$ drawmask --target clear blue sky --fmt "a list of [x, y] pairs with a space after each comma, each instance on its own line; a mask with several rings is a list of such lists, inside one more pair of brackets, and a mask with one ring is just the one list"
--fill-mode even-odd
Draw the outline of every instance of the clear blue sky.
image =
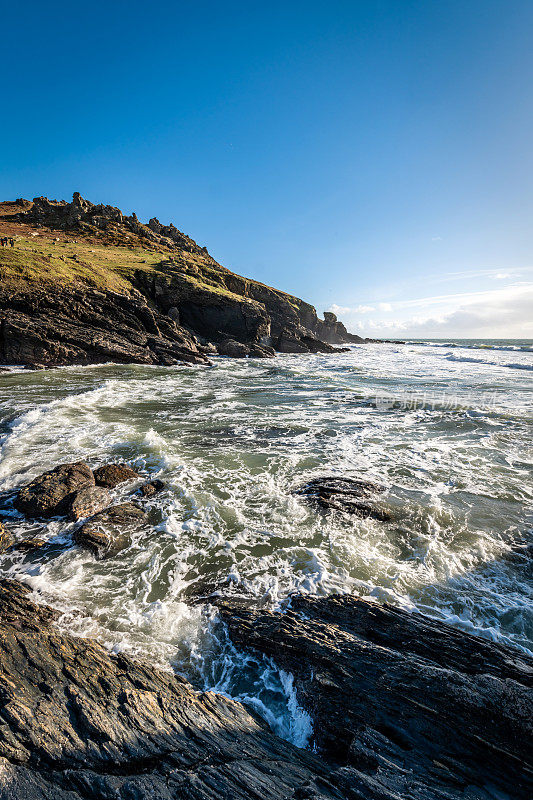
[[52, 3], [4, 4], [1, 17], [3, 58], [0, 195], [4, 198], [41, 195], [68, 199], [76, 189], [94, 202], [108, 202], [147, 220], [152, 214], [190, 234], [228, 268], [308, 298], [320, 311], [333, 306], [353, 330], [480, 335], [485, 324], [497, 335], [528, 336], [527, 317], [533, 318], [531, 301], [533, 192], [533, 3], [529, 0], [442, 0], [371, 2], [124, 2]]

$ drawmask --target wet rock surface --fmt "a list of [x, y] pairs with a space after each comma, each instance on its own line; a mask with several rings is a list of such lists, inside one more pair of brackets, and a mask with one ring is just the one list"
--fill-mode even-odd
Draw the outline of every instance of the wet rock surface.
[[153, 496], [164, 490], [166, 486], [165, 482], [159, 479], [156, 479], [141, 486], [139, 491], [143, 497], [148, 498]]
[[31, 518], [47, 518], [68, 513], [70, 504], [78, 490], [88, 487], [94, 487], [95, 483], [93, 474], [89, 466], [84, 461], [61, 465], [37, 477], [29, 484], [20, 490], [15, 500], [15, 508]]
[[53, 624], [59, 613], [31, 601], [25, 586], [2, 580], [0, 590], [0, 800], [214, 800], [361, 800], [365, 798], [393, 800], [393, 794], [375, 791], [371, 782], [360, 781], [356, 772], [331, 766], [308, 751], [299, 750], [272, 734], [265, 723], [249, 713], [242, 705], [215, 693], [198, 693], [184, 680], [122, 655], [112, 655], [96, 642], [61, 634]]
[[12, 546], [14, 540], [10, 532], [5, 527], [1, 521], [0, 524], [0, 553]]
[[105, 509], [111, 503], [111, 496], [108, 490], [100, 486], [88, 486], [75, 492], [69, 504], [69, 508], [68, 513], [69, 519], [76, 521], [93, 515]]
[[[327, 760], [351, 772], [352, 796], [410, 800], [455, 798], [463, 800], [493, 800], [501, 797], [526, 800], [533, 796], [532, 732], [533, 710], [533, 659], [517, 651], [470, 635], [418, 614], [341, 595], [318, 599], [293, 597], [285, 614], [253, 609], [247, 601], [222, 600], [217, 603], [237, 647], [266, 654], [295, 676], [299, 702], [313, 715], [314, 745]], [[372, 792], [367, 795], [355, 776], [365, 776], [372, 784]]]
[[147, 514], [133, 502], [126, 502], [108, 508], [96, 514], [79, 528], [74, 534], [75, 543], [89, 550], [98, 558], [109, 558], [116, 555], [131, 543], [132, 535], [147, 525]]
[[137, 480], [139, 476], [132, 468], [125, 464], [115, 463], [110, 463], [101, 466], [94, 470], [95, 485], [112, 489], [124, 482]]
[[376, 505], [373, 500], [374, 496], [384, 492], [384, 488], [376, 484], [366, 481], [337, 477], [318, 477], [291, 491], [294, 495], [302, 497], [317, 509], [328, 511], [337, 511], [355, 515], [361, 518], [371, 518], [381, 521], [387, 521], [391, 519], [391, 515], [387, 510]]

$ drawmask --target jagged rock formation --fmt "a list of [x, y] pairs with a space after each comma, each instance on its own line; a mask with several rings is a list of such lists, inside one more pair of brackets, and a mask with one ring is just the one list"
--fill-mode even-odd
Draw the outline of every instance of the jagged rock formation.
[[317, 598], [292, 597], [287, 613], [269, 613], [229, 599], [218, 603], [236, 646], [266, 654], [295, 676], [299, 701], [313, 716], [315, 748], [330, 762], [352, 770], [372, 781], [373, 797], [409, 800], [493, 800], [500, 797], [527, 800], [533, 796], [533, 659], [514, 650], [480, 639], [421, 615], [344, 596]]
[[134, 800], [413, 800], [529, 800], [532, 792], [531, 741], [533, 659], [414, 614], [345, 597], [294, 598], [285, 614], [256, 610], [234, 599], [217, 602], [237, 646], [268, 654], [295, 676], [300, 701], [313, 714], [315, 753], [300, 750], [273, 735], [265, 723], [237, 703], [215, 693], [197, 693], [186, 680], [120, 654], [112, 655], [96, 642], [62, 634], [53, 624], [59, 613], [30, 599], [28, 588], [14, 582], [0, 580], [0, 800]]
[[169, 318], [154, 311], [141, 294], [126, 295], [77, 286], [42, 286], [25, 287], [17, 292], [0, 290], [0, 362], [10, 364], [23, 364], [36, 367], [70, 364], [84, 364], [109, 362], [159, 364], [170, 365], [185, 361], [192, 363], [207, 363], [206, 357], [198, 348], [190, 333], [179, 327]]
[[249, 713], [243, 706], [218, 694], [195, 692], [187, 681], [121, 655], [113, 656], [97, 643], [61, 634], [53, 625], [56, 614], [52, 609], [34, 604], [21, 584], [1, 581], [0, 594], [0, 800], [222, 800], [371, 800], [397, 800], [392, 794], [375, 793], [371, 782], [359, 779], [356, 771], [337, 768], [273, 735], [264, 722]]
[[169, 365], [184, 361], [205, 363], [206, 353], [230, 339], [242, 345], [240, 354], [268, 358], [273, 350], [292, 353], [333, 352], [331, 345], [365, 341], [349, 333], [330, 311], [320, 320], [314, 308], [300, 299], [235, 274], [218, 264], [207, 251], [172, 225], [164, 226], [154, 217], [147, 225], [111, 206], [93, 204], [75, 193], [71, 203], [44, 198], [0, 204], [0, 230], [17, 237], [17, 246], [0, 253], [0, 363], [19, 363], [38, 366], [111, 361]]

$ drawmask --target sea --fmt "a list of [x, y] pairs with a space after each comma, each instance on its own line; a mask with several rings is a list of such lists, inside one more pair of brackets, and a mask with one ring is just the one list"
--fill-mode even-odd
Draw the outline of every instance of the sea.
[[[110, 364], [31, 371], [14, 366], [0, 373], [0, 517], [19, 540], [33, 535], [46, 539], [46, 545], [32, 552], [7, 552], [0, 557], [0, 577], [20, 579], [34, 591], [36, 599], [60, 610], [59, 626], [73, 634], [95, 638], [115, 652], [125, 652], [186, 676], [199, 690], [212, 689], [241, 700], [264, 717], [278, 734], [302, 747], [309, 741], [312, 721], [298, 703], [291, 676], [268, 659], [235, 649], [208, 595], [242, 595], [263, 606], [284, 609], [294, 593], [316, 596], [343, 593], [420, 612], [478, 636], [533, 654], [533, 420], [533, 340], [426, 340], [395, 344], [354, 345], [335, 355], [281, 355], [269, 360], [213, 358], [210, 366], [184, 365], [169, 367]], [[140, 534], [116, 558], [98, 560], [72, 543], [73, 523], [57, 518], [46, 523], [25, 521], [12, 507], [16, 490], [46, 469], [82, 458], [94, 467], [110, 461], [125, 461], [146, 476], [162, 478], [167, 488], [146, 503], [152, 530]], [[369, 480], [386, 487], [379, 504], [392, 514], [389, 522], [318, 512], [291, 491], [320, 475]], [[114, 492], [118, 503], [136, 488], [129, 484]]]

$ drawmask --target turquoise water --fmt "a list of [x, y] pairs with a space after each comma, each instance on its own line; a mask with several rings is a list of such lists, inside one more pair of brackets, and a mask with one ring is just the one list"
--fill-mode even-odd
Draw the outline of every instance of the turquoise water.
[[[60, 624], [78, 634], [96, 636], [110, 648], [132, 652], [184, 672], [202, 686], [212, 686], [254, 704], [281, 734], [305, 744], [309, 721], [296, 705], [290, 677], [233, 649], [212, 608], [189, 602], [209, 590], [246, 593], [261, 603], [281, 604], [292, 591], [319, 595], [344, 592], [423, 611], [479, 635], [533, 652], [531, 568], [532, 455], [533, 342], [494, 340], [354, 346], [340, 355], [279, 356], [272, 360], [214, 359], [211, 367], [187, 366], [172, 368], [109, 365], [0, 373], [0, 510], [17, 537], [39, 534], [49, 542], [39, 553], [2, 556], [1, 573], [21, 578], [64, 613]], [[119, 458], [167, 482], [167, 490], [149, 503], [153, 533], [141, 536], [117, 558], [99, 562], [72, 544], [73, 524], [57, 519], [46, 524], [25, 522], [12, 508], [13, 491], [37, 474], [60, 463], [84, 458], [94, 465]], [[387, 487], [381, 500], [393, 517], [390, 523], [318, 514], [291, 494], [292, 488], [319, 474], [370, 479]], [[135, 487], [125, 487], [116, 493], [117, 500]]]

